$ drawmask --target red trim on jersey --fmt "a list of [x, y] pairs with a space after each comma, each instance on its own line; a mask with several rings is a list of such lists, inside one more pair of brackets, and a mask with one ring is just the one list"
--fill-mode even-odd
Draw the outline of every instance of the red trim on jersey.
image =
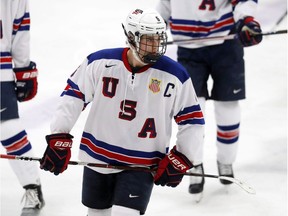
[[[132, 70], [128, 60], [127, 54], [130, 48], [124, 48], [122, 55], [122, 60], [127, 70], [132, 73]], [[137, 71], [137, 73], [141, 73], [144, 72], [152, 66], [148, 64], [149, 65], [146, 65], [141, 68]]]
[[151, 166], [152, 165], [158, 164], [160, 160], [159, 158], [150, 159], [140, 158], [130, 156], [126, 156], [122, 154], [116, 152], [112, 152], [103, 148], [101, 148], [92, 143], [89, 139], [83, 137], [81, 140], [81, 144], [86, 146], [91, 149], [91, 151], [95, 152], [97, 154], [101, 155], [110, 159], [119, 161], [120, 162], [132, 164], [145, 165]]

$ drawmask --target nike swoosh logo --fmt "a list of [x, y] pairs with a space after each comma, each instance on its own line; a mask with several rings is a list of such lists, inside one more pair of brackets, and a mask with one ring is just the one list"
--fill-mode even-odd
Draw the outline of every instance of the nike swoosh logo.
[[129, 198], [136, 198], [140, 196], [136, 195], [129, 194]]
[[239, 93], [242, 89], [234, 89], [233, 92], [235, 94]]
[[0, 113], [6, 110], [8, 108], [4, 108], [0, 110]]
[[106, 63], [105, 68], [109, 68], [115, 66], [116, 66], [116, 64], [108, 65]]

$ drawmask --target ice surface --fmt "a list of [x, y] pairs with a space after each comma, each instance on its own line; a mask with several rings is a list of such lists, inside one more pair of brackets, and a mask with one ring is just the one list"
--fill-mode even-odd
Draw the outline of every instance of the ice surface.
[[[182, 216], [186, 215], [219, 216], [287, 216], [287, 35], [275, 35], [264, 38], [262, 43], [256, 46], [245, 49], [247, 99], [241, 102], [242, 108], [242, 115], [239, 152], [234, 168], [236, 178], [244, 181], [256, 190], [256, 195], [251, 195], [245, 192], [235, 185], [231, 185], [228, 189], [221, 185], [217, 179], [206, 178], [203, 200], [197, 205], [188, 191], [189, 177], [184, 177], [183, 182], [176, 188], [155, 186], [146, 214], [148, 216]], [[45, 135], [49, 134], [49, 122], [55, 108], [57, 99], [65, 86], [66, 80], [88, 54], [100, 49], [123, 46], [125, 40], [121, 24], [129, 11], [135, 7], [155, 7], [156, 0], [108, 0], [104, 1], [88, 0], [30, 0], [31, 15], [32, 59], [37, 62], [39, 73], [39, 92], [36, 98], [30, 102], [20, 104], [20, 113], [36, 155], [41, 157], [46, 147]], [[82, 166], [70, 166], [68, 170], [57, 177], [47, 172], [41, 171], [41, 178], [46, 205], [40, 216], [86, 216], [86, 209], [81, 202]], [[15, 216], [20, 215], [20, 202], [24, 192], [10, 168], [7, 160], [1, 158], [0, 162], [1, 178], [1, 216]], [[261, 24], [264, 32], [279, 29], [287, 29], [287, 19], [275, 28], [275, 24], [287, 8], [287, 2], [283, 0], [261, 0], [257, 16]], [[204, 157], [205, 171], [210, 174], [217, 174], [214, 119], [212, 102], [208, 102], [207, 107], [205, 152]], [[72, 159], [77, 161], [78, 147], [87, 112], [84, 112], [71, 132], [75, 136]], [[170, 45], [166, 54], [174, 58], [176, 49], [175, 45]], [[1, 153], [6, 154], [2, 147]], [[175, 141], [173, 137], [171, 144]]]

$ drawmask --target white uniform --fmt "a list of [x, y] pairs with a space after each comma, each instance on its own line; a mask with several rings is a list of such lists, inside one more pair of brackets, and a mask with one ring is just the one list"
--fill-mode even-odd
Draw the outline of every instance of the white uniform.
[[[1, 0], [0, 27], [0, 85], [4, 88], [2, 83], [13, 83], [15, 79], [13, 68], [20, 68], [27, 67], [30, 62], [30, 16], [28, 8], [28, 0]], [[0, 137], [1, 143], [5, 148], [8, 154], [26, 156], [34, 156], [31, 144], [27, 137], [27, 133], [24, 129], [18, 116], [18, 110], [16, 98], [16, 93], [14, 94], [12, 85], [12, 91], [7, 94], [12, 94], [11, 97], [2, 97], [2, 89], [1, 92], [1, 105], [9, 104], [6, 99], [13, 101], [14, 107], [14, 111], [8, 111], [11, 112], [17, 112], [13, 117], [14, 118], [2, 120], [0, 125], [1, 129]], [[22, 186], [26, 186], [30, 184], [40, 184], [39, 169], [39, 164], [36, 162], [32, 162], [26, 163], [22, 161], [8, 160], [19, 181]], [[7, 111], [9, 108], [1, 106], [2, 111]], [[4, 91], [3, 94], [8, 93]]]
[[[155, 65], [146, 66], [136, 73], [133, 73], [128, 63], [127, 56], [128, 48], [118, 48], [98, 51], [89, 55], [68, 80], [68, 84], [62, 95], [60, 104], [53, 119], [51, 126], [52, 133], [69, 133], [83, 109], [89, 103], [93, 101], [81, 140], [79, 157], [83, 161], [126, 165], [155, 166], [165, 156], [169, 148], [172, 129], [172, 121], [173, 117], [178, 125], [177, 142], [177, 150], [184, 154], [193, 162], [201, 160], [196, 157], [202, 149], [204, 119], [189, 75], [181, 65], [165, 56], [161, 57]], [[100, 172], [105, 173], [112, 170], [94, 169]]]
[[[200, 84], [197, 88], [197, 92], [200, 99], [202, 110], [205, 111], [205, 94], [200, 95], [200, 91], [206, 88], [207, 80], [208, 75], [213, 77], [213, 82], [212, 93], [217, 91], [217, 87], [223, 88], [223, 92], [218, 91], [218, 98], [214, 98], [215, 112], [215, 116], [217, 127], [217, 160], [224, 164], [231, 164], [235, 162], [238, 147], [238, 143], [240, 119], [240, 106], [237, 100], [245, 99], [245, 93], [244, 66], [241, 66], [243, 59], [243, 51], [232, 44], [230, 51], [226, 46], [223, 40], [204, 40], [201, 42], [196, 42], [184, 44], [178, 43], [177, 59], [181, 63], [190, 62], [185, 65], [195, 83]], [[255, 15], [258, 0], [182, 0], [159, 0], [156, 9], [169, 24], [173, 40], [184, 40], [222, 36], [227, 36], [230, 32], [235, 33], [235, 23], [247, 16], [255, 17]], [[235, 74], [231, 81], [227, 76], [228, 73], [220, 75], [216, 75], [226, 70], [221, 61], [214, 58], [211, 54], [218, 52], [227, 63], [227, 67], [231, 74]], [[233, 91], [235, 98], [231, 99], [224, 98], [229, 89], [237, 90], [241, 89], [241, 94], [236, 95]], [[243, 78], [243, 83], [240, 88], [234, 87], [234, 83], [241, 83]], [[231, 65], [237, 65], [238, 72]], [[230, 61], [225, 57], [231, 56]], [[221, 44], [224, 46], [212, 46]], [[223, 81], [227, 77], [227, 82]]]
[[[181, 4], [178, 0], [160, 0], [157, 6], [157, 10], [167, 22], [169, 22], [171, 32], [174, 40], [185, 40], [195, 38], [201, 38], [219, 36], [224, 36], [228, 35], [235, 22], [246, 16], [253, 16], [256, 10], [257, 0], [233, 0], [229, 1], [217, 0], [210, 1], [204, 0], [181, 0]], [[178, 46], [189, 48], [197, 48], [217, 44], [222, 44], [224, 40], [220, 40], [216, 41], [209, 41], [198, 43], [182, 44]]]
[[1, 0], [0, 27], [0, 38], [1, 43], [0, 50], [0, 81], [15, 81], [14, 74], [12, 68], [20, 68], [28, 66], [30, 62], [30, 32], [29, 34], [30, 26], [30, 17], [29, 13], [27, 0]]

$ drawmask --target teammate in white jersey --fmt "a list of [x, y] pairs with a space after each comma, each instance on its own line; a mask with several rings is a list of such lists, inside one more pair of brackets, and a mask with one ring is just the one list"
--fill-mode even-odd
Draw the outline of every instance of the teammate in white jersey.
[[[202, 148], [204, 120], [190, 77], [183, 66], [164, 55], [167, 43], [166, 25], [162, 17], [154, 10], [145, 10], [137, 9], [130, 12], [123, 27], [129, 47], [123, 48], [106, 49], [90, 54], [69, 78], [67, 86], [61, 96], [61, 101], [52, 120], [51, 129], [52, 134], [46, 136], [48, 145], [41, 162], [41, 168], [57, 175], [65, 170], [71, 155], [72, 140], [73, 136], [69, 134], [81, 112], [91, 102], [90, 112], [81, 139], [79, 156], [81, 161], [105, 164], [151, 168], [158, 168], [154, 175], [148, 172], [85, 167], [83, 177], [82, 202], [88, 209], [88, 216], [110, 215], [115, 216], [128, 216], [144, 214], [149, 201], [154, 182], [158, 185], [175, 187], [181, 182], [184, 172], [192, 167], [194, 163], [199, 163], [198, 155]], [[169, 151], [170, 140], [172, 129], [172, 118], [178, 125], [177, 141]]]
[[[29, 156], [33, 156], [32, 146], [27, 137], [27, 133], [23, 127], [19, 118], [17, 101], [21, 102], [30, 100], [37, 94], [37, 72], [36, 64], [30, 60], [30, 18], [27, 0], [1, 0], [0, 27], [0, 69], [1, 103], [1, 111], [0, 115], [1, 119], [1, 144], [6, 150], [8, 155]], [[23, 213], [42, 208], [44, 204], [40, 183], [39, 168], [36, 162], [24, 163], [20, 161], [12, 161], [11, 159], [10, 164], [22, 187], [26, 190], [25, 195], [25, 203], [23, 209]]]
[[[205, 103], [208, 98], [214, 100], [215, 116], [217, 127], [217, 135], [216, 139], [217, 151], [217, 163], [219, 175], [233, 177], [234, 175], [232, 166], [236, 159], [238, 144], [240, 121], [240, 111], [239, 100], [245, 99], [245, 80], [243, 52], [243, 47], [250, 46], [260, 43], [262, 39], [260, 24], [253, 18], [257, 4], [257, 0], [165, 0], [160, 0], [157, 6], [157, 10], [167, 22], [169, 24], [173, 40], [184, 40], [222, 36], [226, 36], [230, 34], [236, 34], [239, 40], [203, 40], [200, 42], [194, 42], [178, 44], [177, 59], [188, 71], [192, 80], [203, 111], [205, 111]], [[202, 192], [205, 180], [204, 177], [190, 177], [189, 193], [196, 194]], [[204, 173], [203, 164], [196, 165], [191, 171], [198, 173]], [[208, 87], [208, 80], [210, 76], [214, 82], [210, 93]], [[224, 184], [230, 184], [230, 181], [220, 180]]]

